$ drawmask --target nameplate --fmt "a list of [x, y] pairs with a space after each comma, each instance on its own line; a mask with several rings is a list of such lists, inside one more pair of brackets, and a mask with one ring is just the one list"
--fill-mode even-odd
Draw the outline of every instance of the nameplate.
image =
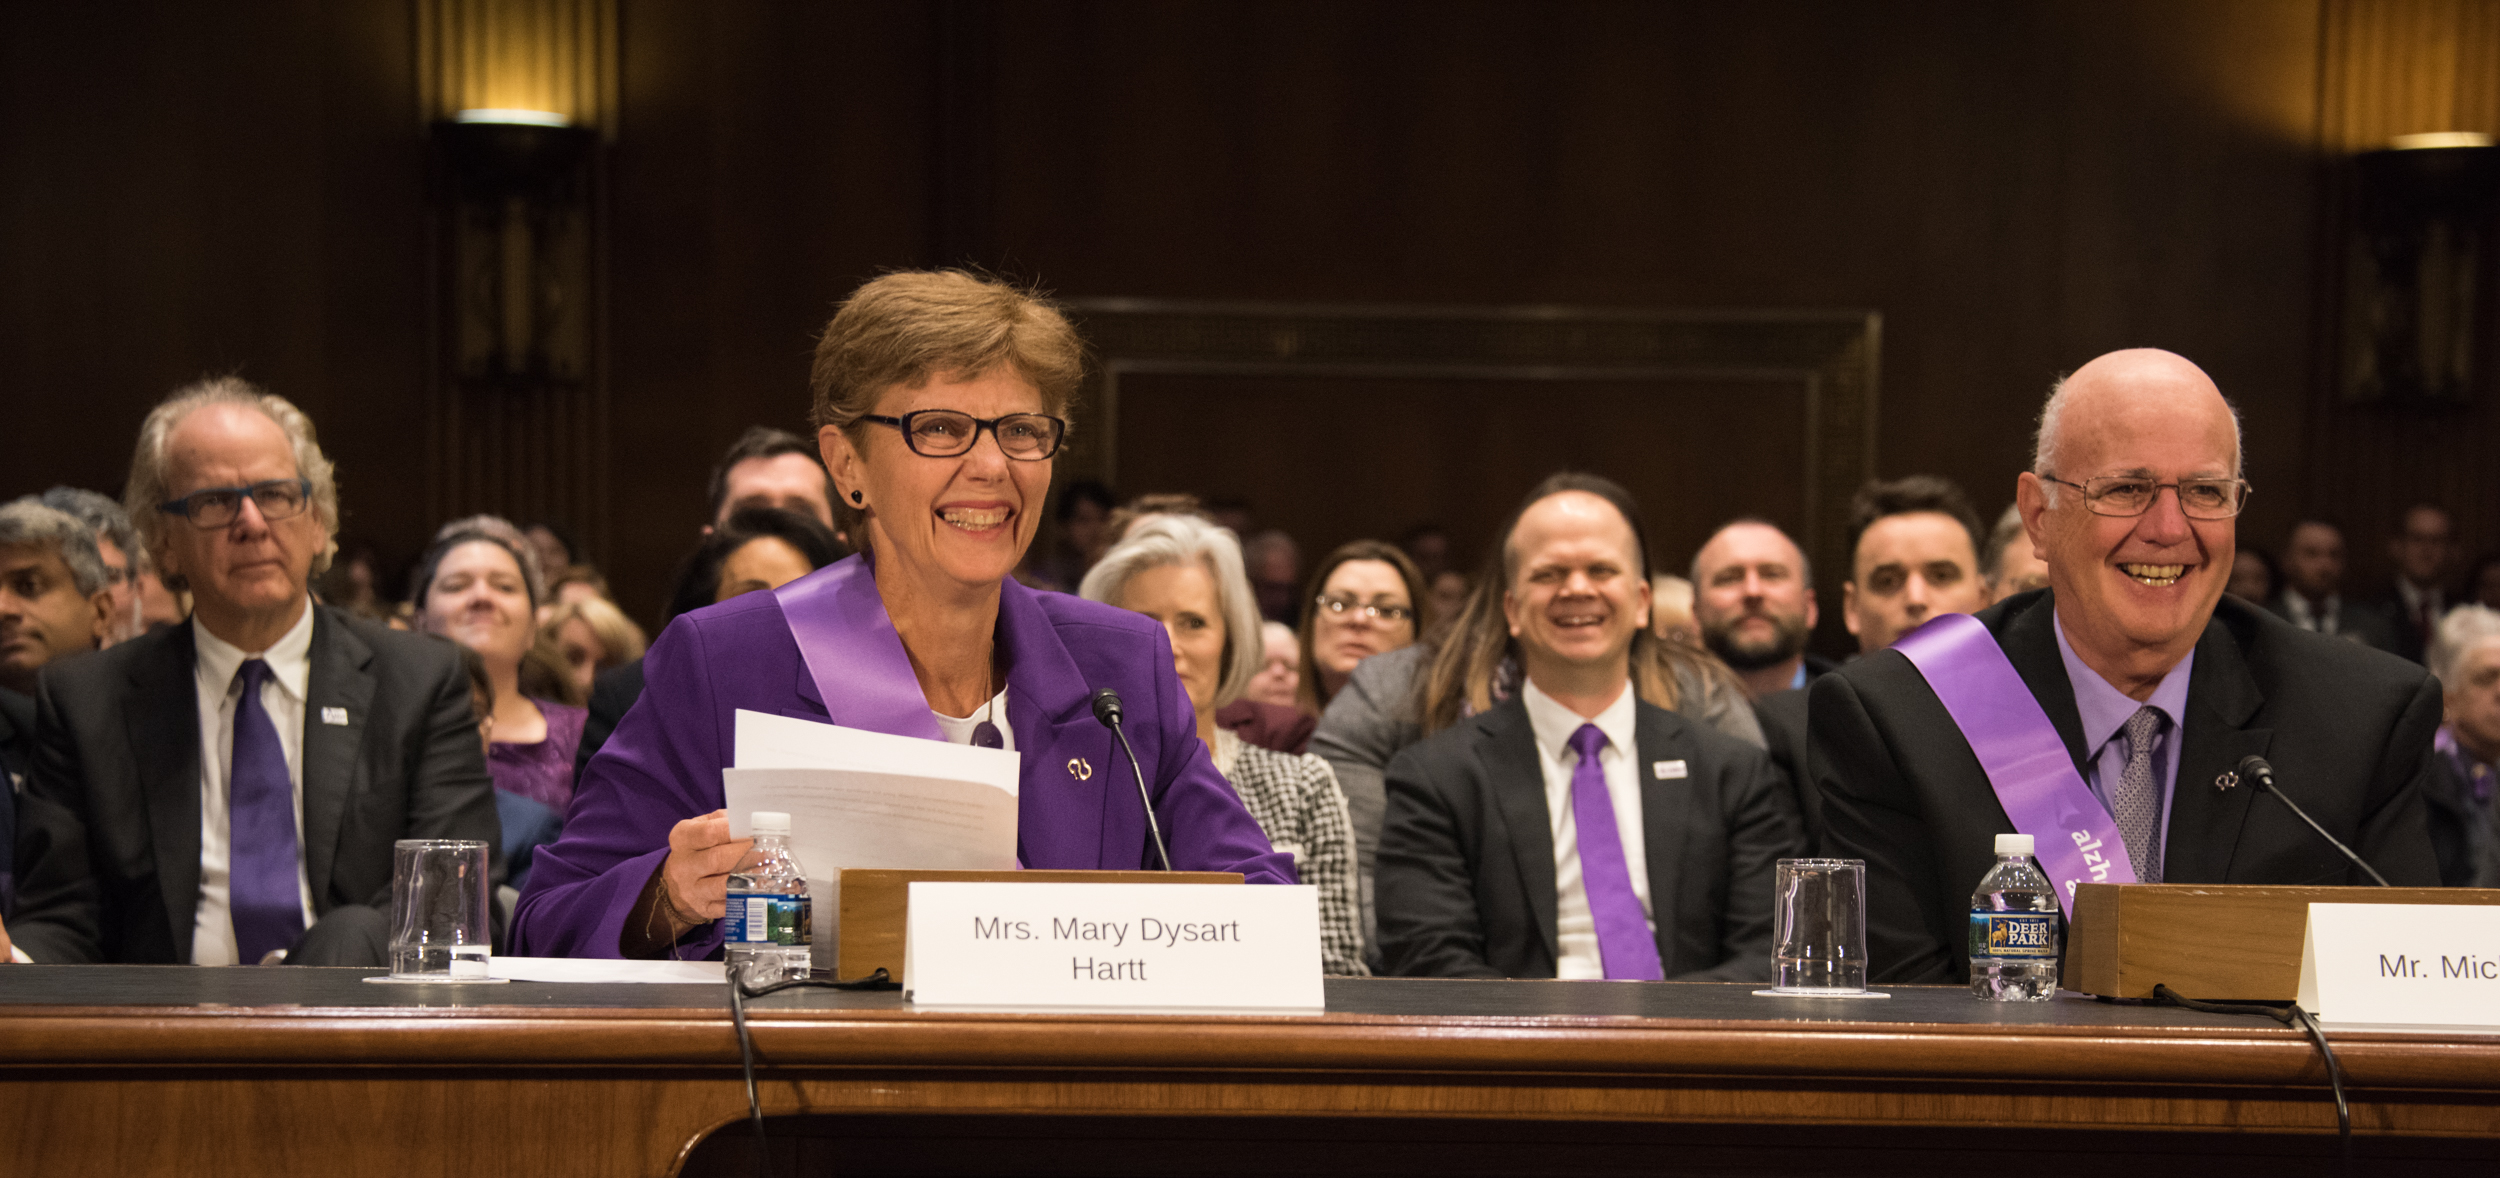
[[1178, 884], [1002, 883], [913, 882], [910, 886], [905, 958], [906, 999], [921, 1007], [1029, 1010], [1064, 1009], [1316, 1014], [1324, 1011], [1316, 888], [1309, 886], [1210, 887]]
[[2297, 1001], [2333, 1030], [2500, 1030], [2500, 907], [2476, 905], [2406, 905], [2313, 903], [2309, 908]]

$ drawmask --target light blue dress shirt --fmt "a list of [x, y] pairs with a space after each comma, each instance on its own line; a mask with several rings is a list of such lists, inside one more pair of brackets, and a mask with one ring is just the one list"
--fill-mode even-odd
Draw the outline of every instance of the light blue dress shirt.
[[2093, 793], [2114, 816], [2114, 794], [2132, 751], [2123, 726], [2144, 705], [2160, 710], [2169, 721], [2157, 736], [2153, 764], [2159, 791], [2159, 826], [2165, 861], [2171, 844], [2168, 831], [2183, 739], [2184, 711], [2195, 656], [2193, 650], [2167, 673], [2150, 698], [2140, 703], [2121, 692], [2083, 662], [2069, 644], [2060, 620], [2052, 618], [2058, 649], [2074, 692], [2087, 756], [2083, 777]]

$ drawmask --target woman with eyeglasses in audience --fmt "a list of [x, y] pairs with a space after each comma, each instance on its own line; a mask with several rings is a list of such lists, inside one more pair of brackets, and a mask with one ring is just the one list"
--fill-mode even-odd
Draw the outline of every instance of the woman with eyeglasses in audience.
[[769, 592], [748, 593], [676, 618], [645, 657], [645, 695], [586, 769], [562, 840], [541, 850], [511, 931], [522, 954], [706, 958], [718, 952], [728, 873], [752, 843], [730, 837], [721, 772], [733, 763], [734, 712], [745, 709], [915, 738], [1014, 750], [1020, 761], [1016, 862], [1031, 868], [1131, 870], [1164, 866], [1143, 806], [1119, 801], [1136, 780], [1088, 701], [1102, 687], [1116, 691], [1174, 869], [1241, 872], [1252, 883], [1294, 883], [1291, 858], [1275, 853], [1196, 737], [1163, 629], [1144, 617], [1065, 595], [1033, 591], [1011, 579], [1035, 533], [1082, 370], [1082, 344], [1066, 317], [1040, 297], [1000, 282], [951, 271], [886, 274], [853, 292], [820, 337], [812, 378], [817, 439], [840, 498], [857, 516], [866, 551]]
[[1167, 631], [1177, 676], [1193, 710], [1197, 737], [1209, 750], [1216, 770], [1228, 781], [1276, 850], [1293, 855], [1299, 878], [1319, 888], [1322, 968], [1328, 974], [1365, 975], [1355, 884], [1351, 823], [1333, 773], [1323, 759], [1261, 748], [1218, 724], [1217, 710], [1240, 699], [1263, 663], [1262, 620], [1233, 533], [1195, 515], [1157, 515], [1139, 521], [1086, 575], [1079, 591], [1084, 598], [1147, 615]]
[[1421, 574], [1408, 556], [1396, 546], [1375, 540], [1357, 540], [1339, 547], [1317, 566], [1305, 599], [1298, 633], [1301, 655], [1296, 704], [1309, 715], [1320, 716], [1363, 659], [1411, 646], [1432, 622], [1423, 612], [1427, 600]]

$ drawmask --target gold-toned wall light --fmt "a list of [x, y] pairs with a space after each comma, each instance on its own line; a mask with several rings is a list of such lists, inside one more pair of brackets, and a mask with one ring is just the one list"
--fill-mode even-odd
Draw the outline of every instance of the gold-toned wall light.
[[2481, 338], [2490, 322], [2495, 195], [2500, 193], [2500, 148], [2485, 134], [2450, 132], [2401, 136], [2385, 148], [2357, 154], [2354, 215], [2346, 238], [2339, 393], [2344, 402], [2438, 406], [2464, 403], [2475, 390]]

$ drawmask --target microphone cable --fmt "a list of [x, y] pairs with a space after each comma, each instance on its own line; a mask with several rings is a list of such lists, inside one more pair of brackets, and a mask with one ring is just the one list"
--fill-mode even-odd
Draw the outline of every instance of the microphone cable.
[[1131, 762], [1153, 844], [1164, 872], [1172, 871], [1168, 852], [1142, 771], [1142, 766], [1125, 734], [1122, 702], [1115, 689], [1101, 688], [1092, 694], [1093, 712], [1099, 722], [1115, 734]]
[[2323, 1029], [2314, 1016], [2296, 1002], [2280, 1005], [2256, 1003], [2202, 1001], [2186, 998], [2164, 984], [2156, 984], [2153, 995], [2157, 1001], [2204, 1013], [2244, 1015], [2260, 1015], [2306, 1032], [2323, 1059], [2336, 1112], [2341, 1168], [2349, 1176], [2352, 1163], [2351, 1113], [2344, 1087], [2343, 1072]]
[[845, 980], [830, 978], [789, 979], [750, 989], [734, 970], [725, 968], [733, 1025], [740, 1050], [743, 1079], [756, 1141], [756, 1167], [763, 1178], [773, 1178], [764, 1122], [761, 1112], [751, 1036], [744, 1011], [744, 999], [764, 996], [789, 989], [814, 988], [854, 991], [896, 990], [902, 988], [883, 966], [860, 978]]

